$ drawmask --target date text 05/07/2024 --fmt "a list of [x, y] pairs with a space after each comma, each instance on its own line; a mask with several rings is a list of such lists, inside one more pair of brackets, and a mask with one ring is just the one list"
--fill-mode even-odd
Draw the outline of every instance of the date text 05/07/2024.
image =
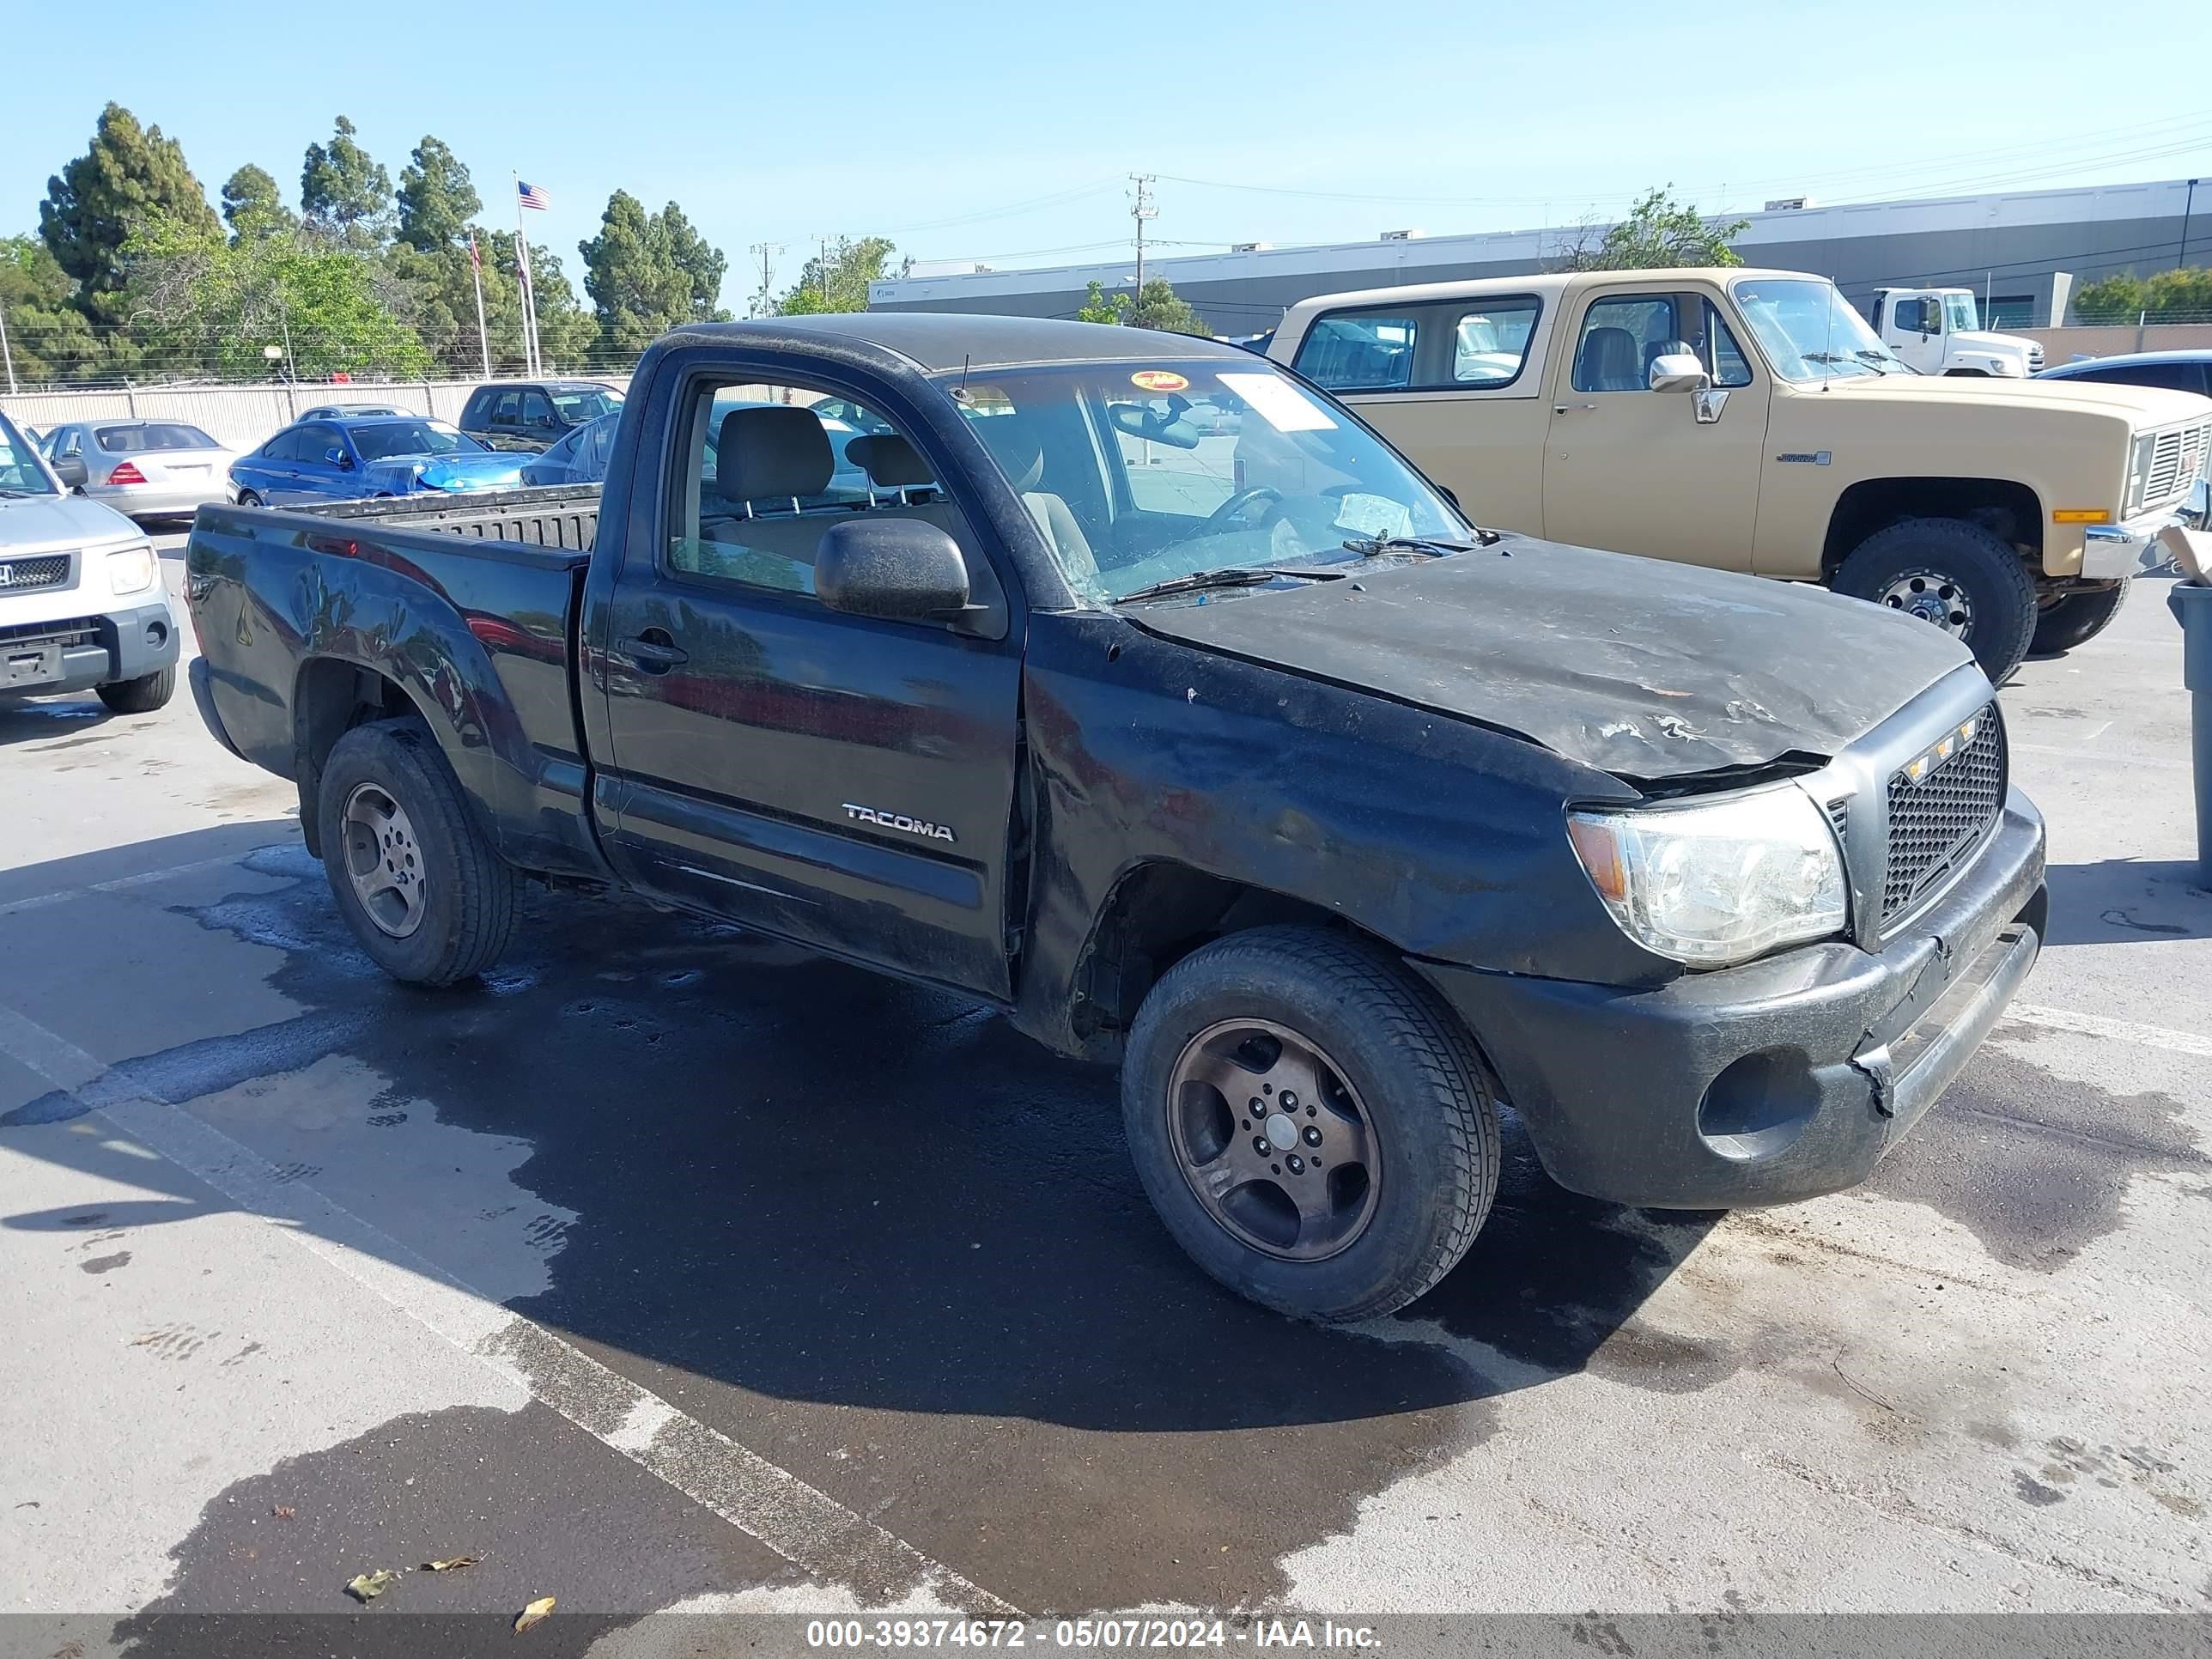
[[1096, 1649], [1146, 1650], [1220, 1650], [1234, 1644], [1261, 1649], [1298, 1649], [1377, 1651], [1382, 1640], [1370, 1626], [1294, 1619], [1251, 1619], [1227, 1621], [1218, 1618], [1109, 1617], [1054, 1620], [925, 1619], [834, 1619], [809, 1620], [805, 1634], [808, 1647], [819, 1650], [952, 1649]]

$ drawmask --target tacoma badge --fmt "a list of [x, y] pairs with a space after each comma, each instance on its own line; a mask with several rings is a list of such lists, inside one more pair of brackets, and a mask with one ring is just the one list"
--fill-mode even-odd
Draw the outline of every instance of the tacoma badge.
[[949, 842], [957, 840], [951, 828], [907, 816], [845, 803], [843, 808], [850, 819]]

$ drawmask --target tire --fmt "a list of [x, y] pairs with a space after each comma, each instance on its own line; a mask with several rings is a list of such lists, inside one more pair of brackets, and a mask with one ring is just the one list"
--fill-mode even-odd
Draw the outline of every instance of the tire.
[[[2026, 656], [2038, 617], [2034, 579], [2019, 553], [1992, 533], [1962, 520], [1923, 518], [1903, 520], [1871, 535], [1843, 561], [1830, 586], [1838, 592], [1910, 611], [1906, 599], [1935, 610], [1948, 600], [1951, 621], [1939, 623], [1971, 649], [1993, 685], [2003, 683]], [[1920, 592], [1898, 593], [1900, 585], [1923, 580], [1929, 585]]]
[[2081, 645], [2106, 628], [2120, 611], [2131, 584], [2131, 578], [2123, 578], [2111, 586], [2071, 592], [2039, 611], [2031, 641], [2030, 655], [2039, 656], [2057, 654]]
[[262, 499], [252, 490], [241, 490], [237, 499], [236, 505], [242, 507], [261, 507], [264, 504]]
[[[1349, 1322], [1390, 1314], [1427, 1291], [1464, 1256], [1493, 1204], [1501, 1161], [1497, 1086], [1468, 1032], [1436, 993], [1384, 952], [1342, 934], [1312, 926], [1274, 926], [1234, 934], [1205, 946], [1173, 966], [1147, 994], [1133, 1024], [1121, 1080], [1125, 1130], [1139, 1178], [1168, 1231], [1200, 1267], [1231, 1290], [1273, 1310], [1318, 1322]], [[1281, 1173], [1301, 1135], [1334, 1157], [1342, 1116], [1322, 1116], [1309, 1100], [1262, 1120], [1209, 1085], [1173, 1086], [1187, 1055], [1208, 1053], [1208, 1033], [1259, 1021], [1312, 1045], [1335, 1073], [1367, 1127], [1373, 1170], [1364, 1183], [1343, 1179], [1365, 1165], [1308, 1166], [1297, 1181], [1324, 1177], [1323, 1192], [1364, 1194], [1364, 1212], [1341, 1241], [1315, 1259], [1289, 1259], [1280, 1235], [1271, 1248], [1240, 1236], [1231, 1211], [1279, 1226], [1286, 1210], [1301, 1239], [1305, 1229], [1280, 1182], [1263, 1174], [1206, 1199], [1189, 1149], [1193, 1123], [1208, 1124], [1230, 1107], [1223, 1160], [1261, 1146], [1258, 1162]], [[1258, 1072], [1237, 1071], [1236, 1092], [1262, 1088]], [[1265, 1131], [1289, 1117], [1291, 1140], [1272, 1140]], [[1216, 1164], [1223, 1188], [1237, 1178]]]
[[95, 694], [112, 712], [122, 714], [143, 714], [158, 711], [170, 701], [175, 687], [176, 673], [173, 666], [130, 680], [99, 685]]
[[[364, 951], [389, 975], [404, 981], [441, 988], [482, 973], [499, 959], [513, 934], [521, 878], [492, 848], [428, 730], [411, 716], [357, 726], [341, 737], [325, 763], [317, 800], [324, 864], [337, 904]], [[375, 836], [362, 842], [347, 819], [351, 805], [371, 811], [379, 799], [398, 811], [386, 827], [398, 830], [398, 856], [380, 860]], [[387, 889], [374, 915], [349, 866], [365, 852], [371, 878], [378, 866], [405, 872], [406, 896]], [[408, 898], [418, 908], [396, 933], [392, 908], [404, 909]]]

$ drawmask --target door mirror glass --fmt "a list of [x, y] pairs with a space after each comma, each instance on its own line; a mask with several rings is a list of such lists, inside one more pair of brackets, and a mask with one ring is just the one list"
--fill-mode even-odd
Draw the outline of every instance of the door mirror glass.
[[79, 456], [64, 456], [55, 459], [52, 463], [54, 472], [64, 485], [73, 489], [83, 487], [88, 483], [88, 474], [85, 461]]
[[341, 470], [349, 470], [352, 465], [351, 460], [343, 449], [333, 445], [324, 452], [323, 459], [327, 465]]
[[955, 620], [969, 608], [969, 584], [965, 560], [952, 538], [934, 526], [915, 519], [855, 519], [834, 526], [821, 539], [814, 562], [814, 593], [824, 606], [850, 614], [899, 621]]
[[1710, 386], [1711, 380], [1699, 360], [1692, 354], [1677, 353], [1662, 355], [1652, 360], [1648, 374], [1649, 389], [1660, 392], [1687, 392], [1703, 390]]

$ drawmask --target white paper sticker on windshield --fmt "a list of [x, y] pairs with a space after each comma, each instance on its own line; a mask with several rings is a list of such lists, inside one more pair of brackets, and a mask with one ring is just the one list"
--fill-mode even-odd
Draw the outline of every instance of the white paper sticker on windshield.
[[1221, 373], [1218, 377], [1221, 384], [1244, 399], [1248, 405], [1276, 429], [1282, 432], [1334, 429], [1337, 422], [1294, 384], [1271, 374]]
[[1364, 537], [1386, 538], [1410, 535], [1413, 530], [1411, 508], [1383, 496], [1352, 491], [1343, 496], [1333, 526]]

